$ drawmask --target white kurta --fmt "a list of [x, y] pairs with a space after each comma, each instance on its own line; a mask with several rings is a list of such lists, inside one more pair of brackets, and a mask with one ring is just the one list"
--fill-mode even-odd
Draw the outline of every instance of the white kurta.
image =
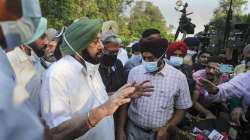
[[[98, 66], [87, 64], [87, 70], [77, 61], [73, 57], [69, 56], [65, 56], [60, 60], [52, 65], [51, 66], [46, 73], [43, 82], [41, 93], [42, 115], [46, 121], [50, 128], [56, 127], [63, 122], [70, 119], [76, 113], [82, 112], [85, 113], [102, 104], [109, 98], [106, 92], [99, 73], [98, 70]], [[81, 137], [78, 139], [83, 140], [114, 140], [114, 128], [113, 117], [106, 117], [93, 128]]]
[[123, 66], [127, 63], [128, 59], [129, 61], [128, 55], [126, 50], [122, 48], [120, 48], [118, 54], [117, 58], [122, 62]]
[[[28, 92], [28, 99], [25, 103], [31, 111], [35, 113], [35, 114], [39, 114], [40, 112], [40, 99], [39, 94], [41, 89], [42, 79], [42, 74], [43, 74], [45, 70], [41, 65], [39, 57], [32, 51], [31, 52], [31, 56], [26, 55], [24, 51], [23, 51], [18, 47], [13, 50], [7, 53], [8, 58], [16, 74], [17, 84], [21, 84], [25, 87]], [[19, 98], [26, 98], [20, 96], [26, 96], [24, 95], [19, 95], [18, 99]]]

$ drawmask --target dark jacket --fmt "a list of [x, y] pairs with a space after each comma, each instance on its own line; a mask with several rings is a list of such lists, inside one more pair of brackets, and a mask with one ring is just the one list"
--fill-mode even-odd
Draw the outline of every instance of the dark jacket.
[[124, 68], [122, 62], [119, 60], [117, 60], [114, 66], [111, 67], [107, 67], [101, 64], [99, 68], [99, 71], [101, 76], [107, 92], [114, 92], [118, 90], [120, 88], [126, 83], [126, 79], [124, 75]]
[[193, 74], [193, 70], [191, 66], [184, 64], [178, 67], [176, 67], [177, 69], [184, 73], [187, 79], [189, 87], [190, 92], [194, 91], [195, 87], [195, 81], [192, 76]]

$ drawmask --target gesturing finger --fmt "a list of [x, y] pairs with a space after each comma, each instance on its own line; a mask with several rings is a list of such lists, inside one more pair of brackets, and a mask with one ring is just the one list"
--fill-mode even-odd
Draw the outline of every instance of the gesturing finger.
[[144, 81], [139, 84], [140, 86], [150, 82], [150, 80], [146, 80]]

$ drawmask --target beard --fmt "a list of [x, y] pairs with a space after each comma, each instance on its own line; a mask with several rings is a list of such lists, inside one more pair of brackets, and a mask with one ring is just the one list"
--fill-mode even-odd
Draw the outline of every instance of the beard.
[[100, 63], [100, 59], [102, 55], [102, 52], [98, 52], [95, 57], [94, 59], [92, 56], [91, 57], [87, 49], [86, 49], [82, 51], [81, 54], [81, 55], [84, 59], [85, 60], [93, 64], [99, 64]]
[[34, 43], [32, 43], [29, 45], [36, 54], [38, 57], [43, 57], [45, 55], [45, 51], [37, 48], [39, 47]]

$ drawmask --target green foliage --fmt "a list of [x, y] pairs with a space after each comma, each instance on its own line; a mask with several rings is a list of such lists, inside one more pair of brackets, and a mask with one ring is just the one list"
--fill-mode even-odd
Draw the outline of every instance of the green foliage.
[[[219, 7], [215, 9], [213, 17], [210, 22], [214, 27], [214, 29], [216, 32], [216, 38], [212, 39], [214, 43], [218, 46], [221, 46], [223, 43], [225, 30], [225, 26], [227, 14], [229, 8], [230, 2], [230, 0], [220, 0], [220, 2]], [[242, 12], [244, 8], [244, 7], [247, 3], [247, 0], [233, 0], [232, 11], [233, 9], [233, 17], [231, 21], [231, 27], [232, 29], [234, 24], [244, 22], [242, 19]], [[246, 16], [245, 19], [247, 18]]]
[[[141, 33], [147, 28], [156, 28], [161, 31], [163, 36], [169, 39], [173, 39], [173, 35], [169, 34], [170, 28], [166, 27], [166, 22], [159, 9], [150, 2], [136, 2], [136, 4], [132, 10], [132, 13], [130, 17], [127, 17], [122, 14], [124, 9], [128, 6], [130, 6], [134, 0], [40, 0], [43, 13], [43, 16], [47, 18], [49, 22], [49, 27], [52, 27], [58, 29], [62, 28], [63, 26], [67, 26], [71, 24], [74, 20], [79, 18], [85, 16], [92, 18], [100, 18], [104, 20], [104, 21], [111, 20], [117, 21], [119, 28], [120, 32], [119, 34], [124, 42], [124, 44], [128, 44], [131, 41], [137, 40], [141, 37]], [[142, 6], [145, 6], [143, 10]]]
[[[232, 0], [220, 0], [219, 5], [218, 9], [217, 7], [216, 10], [214, 12], [214, 19], [221, 18], [221, 17], [225, 17], [229, 8], [230, 2]], [[233, 0], [232, 8], [233, 12], [233, 14], [238, 16], [241, 15], [242, 15], [242, 11], [245, 7], [248, 1], [249, 0]]]
[[172, 34], [170, 34], [170, 28], [167, 27], [166, 22], [164, 19], [164, 18], [159, 9], [150, 2], [140, 1], [139, 0], [133, 8], [132, 11], [128, 24], [128, 28], [130, 32], [131, 40], [130, 41], [141, 38], [141, 34], [145, 29], [150, 28], [155, 28], [161, 31], [162, 36], [170, 40], [174, 40], [172, 39], [174, 38]]

